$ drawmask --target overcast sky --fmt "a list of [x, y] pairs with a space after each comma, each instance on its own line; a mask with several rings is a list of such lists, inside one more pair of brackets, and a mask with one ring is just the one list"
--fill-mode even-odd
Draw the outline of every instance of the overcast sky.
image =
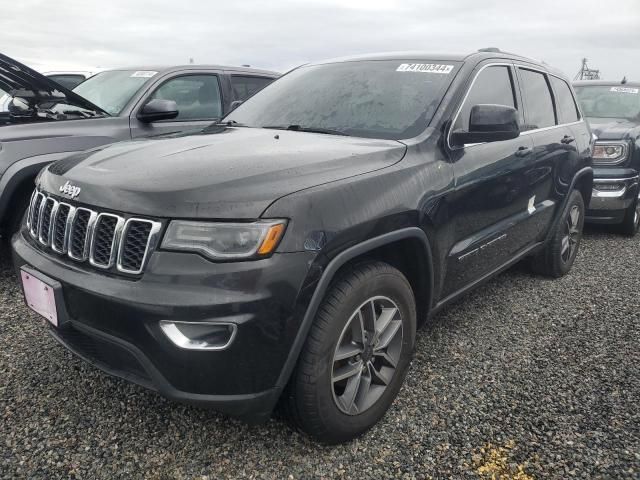
[[0, 51], [38, 69], [83, 69], [91, 67], [112, 67], [140, 64], [183, 64], [193, 58], [196, 63], [242, 64], [282, 70], [314, 60], [367, 52], [414, 50], [451, 53], [468, 52], [484, 47], [491, 46], [543, 60], [573, 77], [579, 69], [582, 57], [588, 57], [590, 67], [600, 69], [604, 79], [619, 79], [624, 75], [640, 81], [640, 0], [617, 0], [609, 2], [590, 0], [449, 0], [217, 0], [21, 0], [4, 6], [0, 19]]

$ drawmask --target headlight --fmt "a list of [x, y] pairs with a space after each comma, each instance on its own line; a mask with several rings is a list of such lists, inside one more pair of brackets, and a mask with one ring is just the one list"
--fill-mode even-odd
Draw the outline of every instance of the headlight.
[[253, 257], [262, 257], [273, 253], [283, 235], [286, 225], [286, 220], [267, 220], [251, 223], [222, 223], [187, 221], [171, 221], [162, 242], [162, 248], [195, 252], [213, 259], [243, 259]]
[[626, 144], [622, 143], [596, 143], [593, 153], [593, 159], [598, 163], [608, 164], [615, 163], [620, 163], [626, 159]]

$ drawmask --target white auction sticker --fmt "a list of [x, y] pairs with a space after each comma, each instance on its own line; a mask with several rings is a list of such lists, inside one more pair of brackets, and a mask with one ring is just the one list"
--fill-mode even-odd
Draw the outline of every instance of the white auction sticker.
[[610, 91], [619, 93], [623, 93], [638, 94], [640, 91], [640, 89], [636, 88], [622, 87], [611, 87]]
[[155, 71], [136, 71], [130, 76], [133, 78], [150, 78], [156, 75], [158, 73]]
[[454, 67], [453, 65], [439, 64], [422, 64], [418, 63], [406, 64], [407, 63], [401, 65], [395, 70], [401, 72], [412, 72], [429, 73], [448, 74], [452, 71]]

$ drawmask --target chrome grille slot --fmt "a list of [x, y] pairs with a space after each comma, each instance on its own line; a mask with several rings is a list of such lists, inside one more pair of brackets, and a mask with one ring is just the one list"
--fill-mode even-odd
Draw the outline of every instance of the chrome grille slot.
[[65, 254], [67, 253], [67, 244], [70, 221], [73, 217], [75, 208], [68, 204], [64, 203], [59, 203], [56, 215], [53, 221], [51, 240], [51, 247], [56, 253]]
[[71, 223], [68, 245], [68, 256], [74, 260], [83, 261], [87, 259], [89, 247], [89, 241], [91, 237], [91, 231], [97, 217], [97, 213], [91, 210], [84, 208], [77, 208]]
[[38, 192], [34, 197], [29, 214], [29, 231], [31, 235], [34, 239], [38, 237], [39, 216], [41, 204], [45, 197], [42, 193]]
[[91, 243], [89, 260], [92, 265], [99, 268], [111, 268], [114, 264], [118, 247], [118, 241], [120, 233], [124, 224], [124, 219], [116, 215], [101, 213], [97, 217], [94, 229], [92, 242]]
[[57, 254], [65, 255], [78, 262], [88, 261], [91, 266], [104, 270], [111, 269], [128, 274], [139, 274], [143, 272], [147, 260], [151, 251], [156, 245], [161, 226], [160, 222], [138, 218], [129, 218], [111, 213], [99, 212], [83, 207], [74, 207], [71, 203], [61, 202], [36, 190], [32, 195], [27, 214], [27, 231], [41, 248], [47, 247]]
[[125, 223], [123, 230], [117, 265], [118, 270], [127, 273], [136, 274], [141, 273], [143, 268], [149, 251], [160, 229], [160, 223], [142, 219], [132, 218]]
[[42, 245], [49, 245], [53, 215], [56, 213], [58, 202], [55, 200], [49, 197], [42, 202], [38, 230], [38, 239]]

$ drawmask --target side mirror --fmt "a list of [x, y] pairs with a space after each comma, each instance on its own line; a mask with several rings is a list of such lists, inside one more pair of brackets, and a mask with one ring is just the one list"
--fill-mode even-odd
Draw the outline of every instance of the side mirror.
[[232, 111], [234, 110], [244, 102], [241, 100], [235, 100], [237, 101], [233, 101], [230, 106], [230, 111]]
[[469, 131], [457, 130], [452, 132], [451, 139], [453, 145], [461, 146], [471, 143], [483, 143], [501, 141], [513, 139], [519, 137], [520, 133], [518, 113], [515, 108], [503, 105], [483, 104], [472, 106], [470, 114], [469, 127]]
[[179, 113], [176, 102], [171, 100], [157, 99], [153, 99], [146, 104], [145, 104], [136, 117], [143, 122], [148, 123], [156, 121], [172, 119], [177, 117]]
[[13, 97], [8, 103], [7, 107], [10, 117], [18, 119], [30, 118], [36, 116], [36, 111], [35, 106], [31, 104], [28, 99], [23, 98], [19, 97]]

